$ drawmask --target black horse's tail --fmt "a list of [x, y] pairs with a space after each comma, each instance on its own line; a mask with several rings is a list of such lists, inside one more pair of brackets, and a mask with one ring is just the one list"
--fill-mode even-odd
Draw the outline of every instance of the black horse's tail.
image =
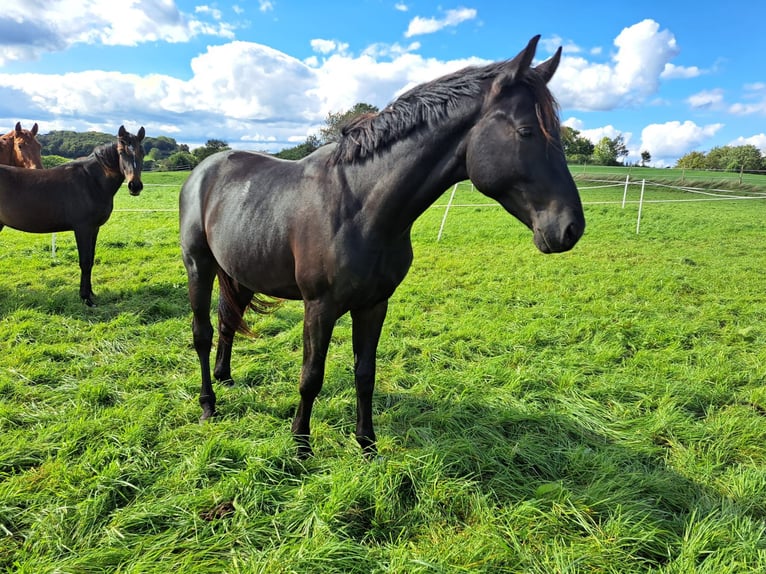
[[242, 288], [239, 283], [221, 269], [217, 272], [220, 291], [219, 312], [219, 320], [222, 324], [223, 331], [233, 334], [238, 332], [248, 336], [254, 336], [244, 319], [244, 313], [248, 308], [259, 314], [267, 314], [274, 311], [284, 301], [280, 299], [271, 299]]

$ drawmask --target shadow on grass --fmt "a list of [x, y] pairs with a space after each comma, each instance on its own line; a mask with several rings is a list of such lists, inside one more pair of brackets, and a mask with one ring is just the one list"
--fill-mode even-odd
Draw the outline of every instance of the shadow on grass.
[[[766, 529], [766, 508], [763, 497], [720, 493], [669, 466], [665, 459], [672, 444], [662, 432], [637, 436], [614, 431], [614, 427], [600, 426], [592, 414], [562, 413], [561, 398], [540, 399], [530, 408], [523, 402], [524, 410], [503, 404], [488, 404], [482, 397], [445, 400], [402, 394], [377, 396], [377, 417], [386, 433], [392, 433], [407, 456], [425, 456], [437, 461], [444, 476], [468, 481], [498, 508], [510, 509], [527, 503], [560, 519], [562, 532], [569, 528], [585, 536], [608, 531], [610, 522], [623, 522], [622, 528], [633, 528], [632, 532], [623, 532], [623, 536], [635, 535], [632, 554], [646, 563], [659, 567], [674, 559], [689, 532], [689, 525], [711, 514], [753, 520]], [[695, 445], [680, 445], [676, 438], [675, 447], [685, 449]]]
[[186, 286], [167, 283], [157, 283], [126, 287], [122, 289], [104, 288], [98, 291], [94, 299], [95, 307], [87, 307], [79, 297], [76, 277], [71, 285], [51, 284], [47, 286], [35, 285], [25, 285], [6, 290], [0, 291], [0, 318], [21, 309], [32, 309], [45, 313], [67, 316], [76, 319], [86, 319], [107, 322], [124, 313], [136, 314], [144, 324], [151, 324], [169, 319], [190, 316]]

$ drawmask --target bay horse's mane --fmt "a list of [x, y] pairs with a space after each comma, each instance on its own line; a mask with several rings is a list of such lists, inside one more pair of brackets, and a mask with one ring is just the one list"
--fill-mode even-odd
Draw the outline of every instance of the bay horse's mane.
[[[487, 88], [487, 83], [495, 79], [511, 61], [494, 62], [483, 67], [469, 67], [429, 82], [416, 86], [403, 94], [379, 112], [363, 114], [348, 121], [341, 129], [341, 135], [330, 161], [331, 165], [363, 162], [421, 128], [434, 126], [442, 121], [466, 99], [479, 97]], [[537, 114], [541, 129], [548, 141], [553, 142], [553, 134], [558, 133], [560, 127], [557, 102], [549, 90], [543, 77], [536, 69], [530, 67], [521, 74], [520, 80], [532, 90], [536, 105]]]

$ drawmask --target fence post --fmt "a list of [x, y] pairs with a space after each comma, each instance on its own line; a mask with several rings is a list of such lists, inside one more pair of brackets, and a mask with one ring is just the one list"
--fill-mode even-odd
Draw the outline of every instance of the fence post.
[[625, 207], [627, 194], [629, 182], [629, 175], [630, 174], [626, 175], [626, 179], [624, 189], [624, 193], [622, 203], [622, 208], [624, 209]]
[[452, 190], [448, 203], [446, 207], [440, 227], [437, 238], [437, 242], [441, 241], [442, 234], [446, 223], [447, 215], [454, 198], [456, 190], [458, 184], [455, 184]]
[[636, 234], [638, 234], [640, 229], [640, 225], [641, 217], [645, 186], [645, 179], [642, 180], [638, 212], [636, 230]]

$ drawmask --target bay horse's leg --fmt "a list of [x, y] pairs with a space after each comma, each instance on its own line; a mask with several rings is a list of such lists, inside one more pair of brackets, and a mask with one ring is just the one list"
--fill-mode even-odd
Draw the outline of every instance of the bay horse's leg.
[[214, 375], [217, 380], [228, 384], [233, 384], [230, 364], [234, 336], [241, 322], [244, 313], [253, 296], [254, 292], [239, 284], [235, 284], [237, 288], [230, 293], [230, 297], [219, 296], [218, 309], [218, 341], [214, 371]]
[[388, 301], [386, 300], [370, 308], [351, 311], [352, 323], [352, 335], [354, 358], [354, 369], [357, 400], [357, 412], [356, 437], [365, 455], [372, 456], [376, 454], [376, 438], [373, 426], [372, 413], [372, 400], [375, 382], [376, 366], [376, 352], [382, 328], [387, 312]]
[[213, 329], [210, 319], [210, 309], [212, 292], [217, 266], [211, 252], [203, 253], [199, 252], [191, 253], [185, 249], [183, 253], [183, 259], [187, 271], [189, 300], [193, 314], [192, 325], [193, 344], [198, 357], [201, 371], [201, 387], [199, 401], [203, 411], [199, 421], [204, 421], [215, 414], [216, 397], [212, 385], [209, 360], [213, 337]]
[[322, 387], [324, 377], [326, 357], [332, 333], [337, 317], [336, 307], [320, 300], [304, 301], [303, 359], [299, 389], [301, 398], [292, 427], [292, 431], [298, 447], [298, 454], [300, 458], [305, 458], [313, 454], [309, 441], [310, 431], [310, 418], [314, 402]]
[[95, 255], [95, 247], [99, 229], [97, 228], [77, 229], [74, 231], [78, 253], [79, 264], [81, 272], [79, 292], [80, 297], [85, 304], [89, 306], [94, 306], [93, 298], [94, 294], [92, 290], [91, 276]]

